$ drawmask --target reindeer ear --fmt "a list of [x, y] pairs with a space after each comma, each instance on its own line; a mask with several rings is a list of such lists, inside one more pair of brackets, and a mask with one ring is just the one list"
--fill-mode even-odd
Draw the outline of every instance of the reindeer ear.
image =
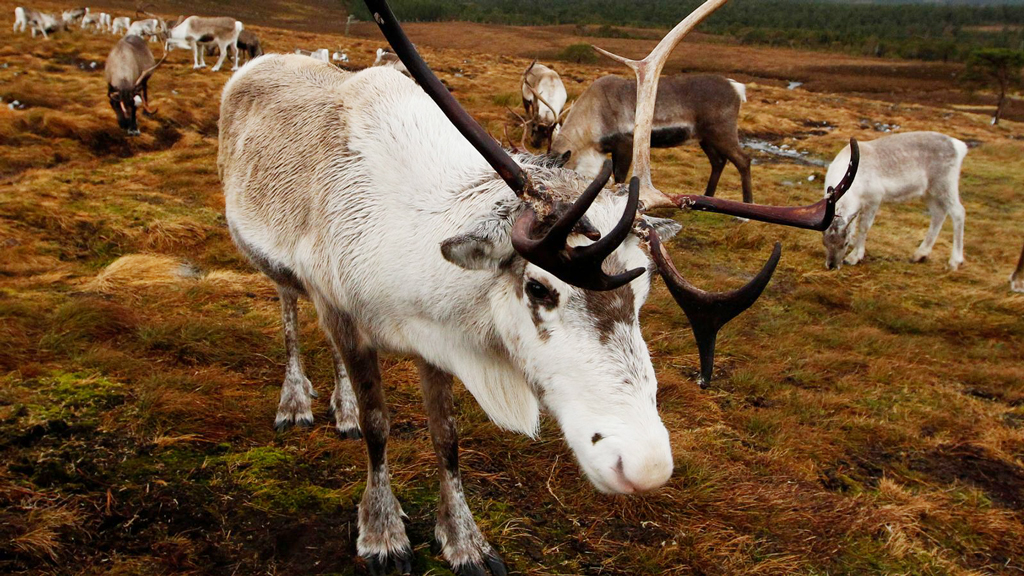
[[473, 225], [465, 232], [447, 239], [441, 243], [442, 254], [446, 260], [462, 268], [469, 270], [498, 270], [508, 263], [515, 253], [511, 243], [511, 230], [513, 223], [513, 205], [504, 203], [496, 206], [495, 210]]
[[376, 52], [376, 58], [379, 59], [380, 59], [384, 52], [384, 50], [380, 48], [378, 48]]
[[658, 236], [662, 241], [666, 241], [674, 237], [681, 230], [682, 225], [672, 219], [654, 217], [652, 216], [644, 216], [644, 221], [654, 229]]

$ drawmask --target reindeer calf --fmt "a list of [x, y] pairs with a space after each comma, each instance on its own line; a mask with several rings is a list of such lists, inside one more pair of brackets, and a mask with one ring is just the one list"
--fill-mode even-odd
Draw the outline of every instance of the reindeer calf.
[[[953, 244], [948, 266], [955, 271], [963, 262], [963, 237], [965, 214], [959, 195], [959, 180], [962, 163], [968, 150], [964, 142], [936, 132], [908, 132], [884, 137], [860, 144], [860, 166], [857, 178], [846, 195], [837, 203], [835, 219], [823, 235], [827, 269], [839, 269], [843, 263], [854, 265], [864, 259], [866, 238], [882, 202], [900, 202], [922, 197], [931, 215], [931, 223], [924, 239], [912, 258], [913, 262], [922, 262], [929, 256], [947, 215], [953, 220]], [[824, 187], [835, 186], [842, 176], [850, 156], [850, 148], [846, 147], [836, 157], [827, 173]]]
[[376, 58], [372, 66], [391, 66], [406, 76], [412, 78], [411, 74], [399, 57], [394, 53], [387, 49], [379, 48], [376, 52]]

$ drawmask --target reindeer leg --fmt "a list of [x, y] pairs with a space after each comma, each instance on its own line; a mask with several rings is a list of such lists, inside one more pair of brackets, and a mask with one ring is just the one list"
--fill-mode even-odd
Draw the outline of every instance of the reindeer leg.
[[931, 218], [930, 225], [925, 237], [912, 258], [912, 262], [920, 263], [926, 261], [932, 251], [933, 246], [939, 235], [947, 215], [945, 208], [935, 201], [929, 200], [927, 205]]
[[277, 289], [280, 297], [283, 328], [287, 359], [285, 378], [283, 383], [274, 426], [276, 430], [283, 431], [292, 426], [303, 427], [313, 426], [313, 418], [310, 399], [312, 386], [305, 374], [301, 359], [298, 335], [299, 326], [298, 319], [297, 292], [287, 287], [278, 285]]
[[844, 262], [850, 265], [856, 265], [864, 258], [866, 239], [869, 231], [872, 226], [880, 205], [878, 204], [865, 204], [857, 217], [857, 224], [856, 235], [853, 243], [854, 245], [849, 254], [845, 257]]
[[223, 45], [218, 45], [220, 54], [217, 62], [210, 71], [216, 72], [220, 70], [225, 59], [227, 55], [227, 45], [225, 44]]
[[504, 576], [508, 573], [505, 565], [482, 535], [465, 500], [462, 485], [458, 459], [458, 437], [453, 414], [452, 387], [453, 377], [420, 359], [418, 363], [421, 387], [427, 412], [430, 432], [438, 462], [440, 479], [440, 494], [435, 536], [441, 547], [444, 558], [452, 566], [454, 573], [462, 575], [484, 575], [488, 571], [494, 576]]
[[343, 438], [358, 439], [362, 437], [359, 426], [359, 414], [356, 397], [344, 363], [344, 357], [328, 331], [327, 335], [330, 342], [335, 365], [335, 387], [330, 399], [329, 411], [335, 417], [336, 429]]
[[625, 182], [631, 168], [633, 148], [633, 140], [631, 136], [623, 136], [621, 135], [616, 137], [612, 147], [612, 157], [614, 181], [617, 183]]
[[711, 165], [711, 172], [704, 195], [712, 197], [714, 196], [721, 176], [724, 170], [726, 163], [726, 159], [708, 142], [702, 140], [698, 143], [708, 158]]
[[392, 567], [404, 574], [411, 573], [412, 550], [402, 519], [405, 515], [391, 490], [386, 448], [389, 431], [389, 418], [381, 384], [377, 352], [362, 341], [351, 317], [318, 298], [317, 308], [322, 324], [339, 348], [351, 380], [359, 408], [361, 428], [365, 439], [369, 460], [369, 468], [366, 487], [359, 505], [357, 551], [366, 562], [371, 574], [380, 575], [388, 573]]

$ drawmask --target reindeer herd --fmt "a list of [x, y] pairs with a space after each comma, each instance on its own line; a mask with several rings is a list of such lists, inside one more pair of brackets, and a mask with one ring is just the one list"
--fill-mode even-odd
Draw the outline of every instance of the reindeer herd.
[[[463, 494], [451, 390], [457, 376], [498, 427], [531, 435], [538, 434], [541, 409], [553, 415], [588, 479], [603, 493], [636, 493], [654, 489], [666, 483], [674, 468], [668, 433], [657, 412], [655, 371], [639, 325], [639, 312], [658, 276], [689, 319], [698, 345], [702, 387], [711, 381], [717, 332], [756, 301], [773, 275], [782, 251], [778, 243], [760, 272], [739, 290], [717, 293], [696, 288], [677, 270], [663, 244], [682, 229], [677, 222], [649, 214], [659, 208], [707, 211], [822, 232], [828, 269], [863, 261], [866, 237], [881, 203], [922, 198], [932, 223], [913, 260], [927, 259], [947, 215], [952, 219], [954, 238], [949, 269], [962, 266], [964, 218], [958, 183], [967, 145], [935, 131], [899, 134], [846, 146], [826, 173], [824, 199], [805, 207], [754, 205], [750, 158], [740, 144], [738, 120], [747, 87], [733, 80], [713, 75], [660, 76], [673, 47], [726, 0], [708, 0], [680, 23], [640, 62], [597, 50], [634, 70], [636, 78], [598, 77], [572, 104], [556, 70], [535, 61], [521, 75], [523, 141], [506, 150], [464, 110], [420, 57], [384, 0], [364, 0], [391, 47], [377, 51], [375, 66], [354, 73], [331, 63], [349, 61], [345, 52], [317, 51], [263, 55], [258, 39], [233, 18], [182, 17], [170, 25], [154, 16], [137, 22], [97, 14], [96, 28], [123, 33], [106, 62], [108, 96], [122, 128], [137, 135], [136, 105], [149, 112], [148, 80], [173, 48], [192, 49], [195, 69], [204, 67], [207, 49], [219, 50], [218, 71], [231, 50], [235, 73], [224, 87], [221, 104], [218, 167], [224, 189], [228, 229], [239, 250], [278, 287], [288, 362], [274, 425], [279, 429], [311, 425], [314, 392], [301, 361], [297, 307], [300, 297], [312, 301], [334, 356], [335, 385], [329, 401], [337, 430], [346, 437], [364, 438], [369, 456], [368, 482], [359, 507], [358, 551], [374, 573], [410, 569], [411, 544], [405, 532], [402, 508], [390, 489], [386, 447], [390, 428], [377, 354], [394, 351], [417, 358], [428, 423], [441, 475], [436, 534], [446, 560], [461, 574], [506, 574], [504, 565], [477, 526]], [[652, 180], [651, 148], [680, 146], [695, 139], [712, 166], [704, 194], [671, 196], [658, 190]], [[65, 12], [61, 19], [18, 7], [15, 26], [46, 34], [93, 15], [87, 10]], [[741, 176], [743, 202], [714, 198], [725, 164], [734, 164]], [[1024, 252], [1010, 284], [1024, 292]], [[166, 54], [156, 62], [146, 39], [163, 41]], [[246, 50], [251, 61], [239, 70], [239, 48]]]

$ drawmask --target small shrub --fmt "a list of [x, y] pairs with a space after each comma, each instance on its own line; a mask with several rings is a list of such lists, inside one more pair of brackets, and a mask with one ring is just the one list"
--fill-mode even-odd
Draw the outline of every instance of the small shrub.
[[596, 53], [593, 49], [590, 44], [582, 43], [579, 43], [568, 46], [557, 54], [556, 59], [579, 64], [593, 64], [598, 61], [598, 57]]

